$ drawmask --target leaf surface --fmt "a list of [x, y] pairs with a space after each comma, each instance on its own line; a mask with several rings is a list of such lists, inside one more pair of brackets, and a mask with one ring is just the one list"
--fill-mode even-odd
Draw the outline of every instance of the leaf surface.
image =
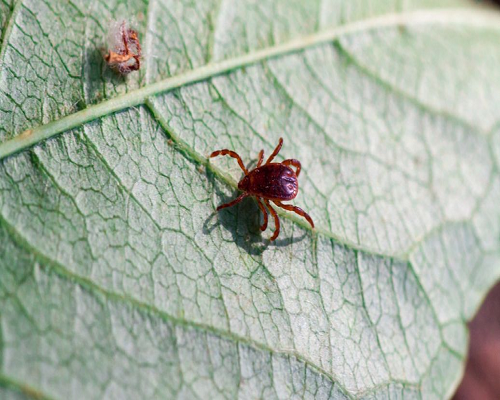
[[[467, 343], [466, 324], [500, 272], [499, 156], [500, 16], [477, 8], [448, 9], [444, 6], [470, 6], [466, 2], [334, 1], [207, 1], [43, 1], [0, 2], [2, 33], [0, 58], [0, 388], [5, 397], [94, 398], [442, 398], [451, 396], [462, 373]], [[232, 148], [249, 163], [263, 147], [268, 155], [282, 135], [285, 141], [280, 159], [295, 157], [302, 162], [301, 189], [295, 203], [310, 213], [318, 228], [313, 232], [301, 218], [283, 212], [281, 237], [272, 245], [260, 231], [258, 206], [250, 199], [217, 215], [215, 206], [233, 198], [240, 171], [232, 160], [205, 158], [216, 148]], [[104, 67], [101, 50], [110, 19], [135, 18], [145, 52], [143, 69], [124, 80]]]

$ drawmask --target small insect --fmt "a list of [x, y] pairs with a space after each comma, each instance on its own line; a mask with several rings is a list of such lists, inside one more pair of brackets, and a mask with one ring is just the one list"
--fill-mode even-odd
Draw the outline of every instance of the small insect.
[[[289, 211], [292, 211], [304, 217], [314, 229], [314, 223], [310, 216], [302, 209], [293, 205], [283, 204], [282, 201], [291, 200], [297, 196], [298, 190], [298, 179], [301, 169], [301, 163], [295, 159], [287, 159], [280, 163], [273, 163], [272, 161], [279, 152], [283, 144], [283, 140], [281, 137], [277, 146], [263, 166], [264, 150], [260, 150], [257, 167], [249, 172], [243, 163], [241, 158], [236, 152], [226, 149], [214, 151], [210, 156], [210, 158], [220, 155], [228, 155], [236, 159], [238, 163], [245, 175], [238, 184], [238, 189], [244, 192], [234, 200], [229, 203], [217, 207], [217, 211], [235, 205], [248, 196], [254, 196], [260, 209], [263, 214], [264, 220], [260, 228], [263, 231], [267, 230], [268, 220], [267, 208], [273, 217], [275, 222], [275, 231], [270, 240], [273, 241], [278, 237], [280, 230], [280, 223], [278, 215], [269, 202], [272, 202], [279, 207]], [[292, 166], [296, 168], [296, 173], [289, 167]]]
[[137, 31], [129, 27], [127, 23], [124, 21], [120, 23], [116, 22], [112, 25], [108, 34], [108, 52], [104, 57], [107, 65], [116, 70], [122, 75], [126, 75], [133, 71], [139, 70], [141, 65], [140, 61], [141, 55], [141, 46], [139, 40]]

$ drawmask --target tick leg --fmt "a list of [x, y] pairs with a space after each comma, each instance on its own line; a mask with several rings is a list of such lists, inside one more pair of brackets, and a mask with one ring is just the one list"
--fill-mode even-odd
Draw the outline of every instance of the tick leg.
[[261, 166], [263, 161], [264, 154], [264, 150], [262, 149], [259, 153], [257, 166], [256, 166], [257, 168]]
[[234, 200], [226, 204], [221, 205], [217, 207], [217, 211], [219, 211], [225, 208], [230, 207], [235, 205], [248, 196], [248, 193], [244, 193], [242, 194]]
[[304, 217], [310, 224], [313, 229], [314, 227], [314, 223], [310, 216], [303, 210], [299, 207], [294, 206], [281, 203], [280, 201], [274, 200], [274, 202], [277, 206], [286, 210], [294, 212]]
[[268, 223], [268, 214], [264, 206], [259, 198], [256, 198], [257, 202], [258, 205], [263, 214], [264, 220], [264, 221], [260, 228], [261, 231], [265, 231], [267, 229]]
[[266, 165], [270, 163], [279, 152], [280, 151], [283, 144], [283, 140], [281, 137], [277, 146], [266, 162]]
[[265, 199], [264, 202], [269, 210], [269, 211], [273, 217], [275, 222], [275, 231], [273, 235], [270, 239], [272, 241], [274, 241], [278, 236], [280, 232], [280, 221], [278, 216], [276, 212], [272, 207], [269, 202], [269, 200]]
[[287, 165], [287, 166], [291, 165], [295, 167], [296, 167], [296, 176], [298, 177], [300, 173], [301, 169], [301, 162], [295, 159], [287, 159], [282, 162], [283, 165]]
[[248, 174], [248, 171], [244, 165], [242, 160], [240, 156], [235, 152], [227, 149], [222, 149], [224, 150], [218, 150], [211, 153], [210, 158], [217, 157], [215, 156], [222, 155], [228, 155], [233, 158], [237, 160], [239, 165], [246, 175]]

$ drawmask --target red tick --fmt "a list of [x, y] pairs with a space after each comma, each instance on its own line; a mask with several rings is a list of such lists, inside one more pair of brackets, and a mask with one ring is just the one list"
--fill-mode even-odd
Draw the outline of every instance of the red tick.
[[[260, 151], [257, 165], [255, 169], [248, 171], [244, 165], [241, 158], [236, 152], [226, 149], [214, 151], [210, 156], [211, 158], [220, 155], [228, 155], [236, 159], [238, 163], [245, 175], [238, 184], [238, 189], [244, 192], [234, 200], [229, 203], [217, 207], [217, 211], [235, 205], [248, 196], [254, 196], [260, 209], [263, 213], [264, 221], [260, 228], [262, 232], [266, 230], [268, 223], [268, 216], [266, 207], [274, 218], [276, 230], [270, 240], [273, 241], [278, 237], [280, 230], [280, 223], [278, 215], [270, 203], [271, 201], [279, 207], [289, 211], [292, 211], [304, 217], [314, 229], [314, 223], [310, 216], [302, 209], [293, 205], [283, 204], [282, 201], [291, 200], [296, 197], [299, 189], [298, 183], [298, 179], [301, 169], [301, 163], [295, 159], [287, 159], [280, 163], [273, 163], [272, 161], [279, 152], [283, 144], [283, 140], [281, 137], [277, 146], [263, 166], [264, 150]], [[296, 167], [296, 172], [294, 172], [290, 166]]]

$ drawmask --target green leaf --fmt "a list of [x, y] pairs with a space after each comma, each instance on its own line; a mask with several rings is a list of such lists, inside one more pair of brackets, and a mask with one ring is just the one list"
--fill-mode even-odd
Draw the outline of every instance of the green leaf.
[[[448, 398], [462, 375], [467, 347], [466, 325], [500, 272], [500, 122], [500, 15], [466, 2], [317, 0], [219, 1], [158, 0], [98, 1], [3, 1], [0, 9], [0, 398], [190, 398], [315, 398]], [[259, 211], [253, 199], [216, 214], [216, 206], [234, 197], [240, 172], [234, 160], [206, 158], [216, 148], [232, 148], [249, 163], [263, 147], [268, 155], [282, 135], [285, 143], [279, 159], [294, 157], [302, 161], [301, 189], [295, 203], [310, 213], [317, 226], [314, 232], [302, 218], [281, 211], [282, 233], [274, 244], [259, 229]], [[105, 67], [101, 54], [110, 20], [135, 19], [144, 49], [143, 68], [124, 79]]]

